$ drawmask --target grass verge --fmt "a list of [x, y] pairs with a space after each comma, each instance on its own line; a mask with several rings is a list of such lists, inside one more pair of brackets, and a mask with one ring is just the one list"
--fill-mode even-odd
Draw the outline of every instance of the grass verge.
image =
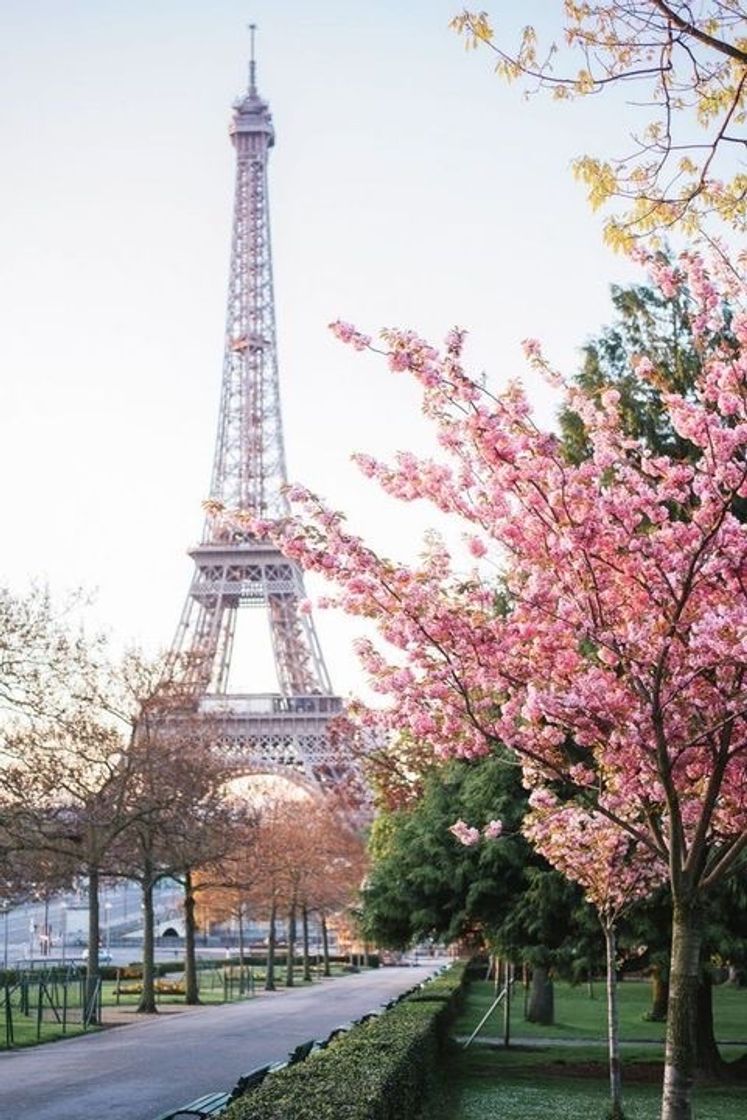
[[[496, 1116], [519, 1120], [598, 1120], [608, 1113], [608, 1082], [603, 997], [591, 1001], [584, 989], [558, 985], [556, 993], [557, 1026], [548, 1029], [523, 1022], [521, 999], [516, 1001], [512, 1020], [513, 1044], [508, 1050], [476, 1041], [468, 1050], [453, 1045], [449, 1058], [449, 1095], [443, 1120], [495, 1120]], [[648, 990], [645, 984], [631, 982], [621, 985], [624, 1101], [627, 1120], [658, 1120], [660, 1112], [663, 1025], [646, 1022], [642, 1017], [648, 1007]], [[695, 1098], [697, 1120], [743, 1120], [747, 1113], [747, 1084], [715, 1084], [697, 1086]], [[744, 1041], [747, 1034], [747, 992], [722, 988], [715, 990], [717, 1034], [720, 1040]], [[454, 1034], [469, 1035], [493, 999], [492, 986], [479, 982], [471, 986], [463, 1012], [454, 1025]], [[503, 1035], [501, 1012], [479, 1036], [489, 1042]], [[746, 1049], [737, 1045], [724, 1049], [726, 1059], [737, 1059]]]

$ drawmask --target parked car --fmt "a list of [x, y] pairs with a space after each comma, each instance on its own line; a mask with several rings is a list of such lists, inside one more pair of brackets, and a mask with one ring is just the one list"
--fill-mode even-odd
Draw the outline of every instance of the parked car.
[[[99, 964], [108, 964], [112, 962], [112, 955], [108, 950], [100, 949], [98, 955]], [[87, 961], [89, 952], [88, 948], [85, 948], [81, 954], [81, 958], [83, 961]]]

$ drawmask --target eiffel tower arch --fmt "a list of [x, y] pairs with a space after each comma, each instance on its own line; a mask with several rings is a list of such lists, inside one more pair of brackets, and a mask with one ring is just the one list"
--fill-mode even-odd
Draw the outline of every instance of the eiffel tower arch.
[[[278, 773], [313, 790], [360, 786], [360, 777], [343, 744], [330, 734], [329, 722], [342, 712], [342, 700], [334, 693], [311, 616], [300, 608], [306, 596], [302, 571], [296, 563], [283, 556], [271, 542], [233, 528], [208, 513], [199, 545], [188, 551], [195, 567], [169, 658], [183, 702], [182, 715], [207, 726], [223, 746], [238, 775], [254, 772]], [[283, 488], [287, 482], [278, 371], [267, 170], [275, 133], [268, 104], [257, 93], [253, 27], [248, 89], [234, 104], [229, 133], [237, 156], [221, 397], [210, 497], [227, 509], [246, 509], [271, 519], [290, 512]], [[251, 611], [264, 611], [269, 624], [276, 690], [269, 692], [233, 692], [231, 671], [242, 617]]]

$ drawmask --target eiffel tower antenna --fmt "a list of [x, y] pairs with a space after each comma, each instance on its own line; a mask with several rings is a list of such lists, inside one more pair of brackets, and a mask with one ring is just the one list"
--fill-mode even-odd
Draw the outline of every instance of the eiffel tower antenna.
[[[352, 779], [353, 771], [342, 747], [331, 743], [328, 721], [342, 711], [342, 700], [334, 694], [311, 616], [301, 608], [306, 597], [301, 569], [270, 543], [207, 514], [200, 543], [189, 552], [195, 568], [171, 652], [171, 665], [187, 710], [209, 723], [236, 763], [237, 773], [282, 771], [317, 787], [331, 787]], [[261, 98], [256, 87], [255, 28], [252, 24], [248, 90], [235, 101], [229, 132], [237, 156], [221, 396], [210, 496], [228, 510], [243, 509], [270, 518], [287, 514], [285, 454], [278, 373], [267, 170], [269, 152], [276, 138], [268, 103]], [[270, 693], [232, 691], [231, 671], [239, 616], [253, 609], [265, 612], [269, 625], [277, 689]]]
[[249, 91], [256, 93], [256, 71], [255, 48], [255, 35], [257, 28], [254, 23], [247, 25], [250, 32], [250, 53], [249, 76]]

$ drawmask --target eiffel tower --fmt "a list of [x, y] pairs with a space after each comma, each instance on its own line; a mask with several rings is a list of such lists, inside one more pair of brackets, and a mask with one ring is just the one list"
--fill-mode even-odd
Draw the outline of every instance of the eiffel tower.
[[[334, 694], [311, 616], [299, 610], [305, 595], [302, 571], [271, 543], [207, 514], [201, 542], [189, 552], [195, 569], [170, 654], [186, 709], [217, 736], [240, 773], [280, 772], [313, 788], [337, 787], [352, 777], [350, 761], [328, 733], [329, 720], [342, 711], [342, 700]], [[234, 103], [230, 134], [236, 154], [236, 173], [221, 400], [210, 496], [229, 510], [246, 509], [270, 520], [290, 512], [283, 488], [287, 480], [279, 387], [267, 179], [268, 156], [276, 138], [268, 104], [258, 94], [252, 25], [248, 90]], [[270, 693], [230, 692], [237, 623], [242, 610], [263, 609], [269, 621], [277, 691]]]

